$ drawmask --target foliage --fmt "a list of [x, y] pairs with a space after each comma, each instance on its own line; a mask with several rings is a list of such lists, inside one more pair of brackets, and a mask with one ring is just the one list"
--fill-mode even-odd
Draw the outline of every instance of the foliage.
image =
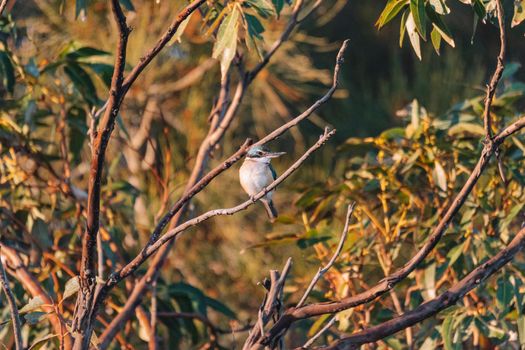
[[[477, 96], [451, 107], [443, 116], [430, 115], [416, 100], [398, 113], [403, 125], [386, 130], [376, 137], [350, 138], [338, 147], [337, 154], [304, 171], [296, 183], [280, 189], [283, 212], [276, 226], [270, 227], [257, 211], [243, 217], [223, 218], [202, 225], [188, 240], [179, 241], [157, 284], [158, 310], [167, 313], [199, 313], [227, 329], [253, 320], [263, 288], [255, 286], [268, 265], [280, 264], [282, 255], [295, 255], [301, 266], [287, 297], [293, 299], [305, 283], [305, 277], [330, 256], [339, 223], [337, 209], [356, 199], [359, 209], [340, 262], [327, 276], [326, 293], [314, 293], [319, 300], [340, 298], [364, 289], [412, 256], [474, 165], [481, 149], [483, 96]], [[16, 5], [11, 14], [0, 19], [0, 242], [17, 250], [55, 303], [48, 306], [41, 297], [31, 297], [18, 283], [12, 283], [25, 324], [26, 343], [33, 347], [59, 348], [50, 320], [58, 311], [70, 320], [78, 290], [78, 269], [90, 157], [89, 135], [93, 128], [93, 112], [103, 106], [111, 80], [115, 35], [107, 23], [107, 2], [77, 0], [74, 7], [62, 1]], [[112, 271], [137, 254], [147, 241], [153, 224], [181, 194], [197, 149], [206, 132], [209, 112], [221, 80], [234, 79], [242, 61], [256, 66], [284, 28], [294, 5], [283, 0], [209, 1], [204, 12], [196, 12], [182, 24], [169, 45], [134, 85], [117, 120], [119, 129], [111, 143], [102, 191], [101, 236], [105, 260]], [[338, 330], [347, 332], [386, 320], [436, 295], [508, 242], [520, 224], [524, 199], [523, 138], [517, 135], [503, 151], [507, 185], [501, 182], [495, 164], [485, 174], [433, 255], [387, 299], [338, 314]], [[409, 337], [416, 348], [461, 348], [463, 344], [487, 344], [505, 346], [525, 341], [525, 318], [522, 314], [524, 284], [521, 259], [463, 300], [457, 308], [413, 328], [411, 337], [402, 333], [385, 341], [391, 348], [406, 348]], [[330, 74], [314, 64], [312, 48], [327, 45], [326, 40], [309, 35], [320, 25], [313, 20], [308, 31], [299, 29], [296, 40], [287, 41], [253, 85], [243, 105], [235, 131], [213, 155], [212, 164], [237, 147], [246, 135], [262, 135], [316, 96], [320, 86], [330, 84]], [[422, 57], [421, 39], [429, 41], [439, 55], [443, 41], [453, 48], [457, 44], [445, 21], [453, 14], [445, 0], [388, 0], [375, 25], [381, 29], [400, 17], [399, 44], [407, 36], [416, 55]], [[128, 52], [128, 71], [165, 28], [182, 2], [121, 0], [134, 28]], [[158, 329], [166, 348], [198, 348], [209, 342], [210, 329], [197, 319], [160, 317]], [[507, 65], [503, 87], [494, 102], [494, 118], [497, 128], [516, 118], [524, 102], [525, 84], [516, 79], [519, 63]], [[224, 207], [245, 198], [238, 190], [225, 197], [224, 188], [237, 189], [237, 175], [225, 175], [193, 202], [188, 215], [214, 207]], [[117, 338], [121, 346], [144, 347], [148, 338], [148, 320], [138, 315]], [[115, 289], [103, 312], [101, 324], [113, 319], [127, 299], [132, 281]], [[492, 22], [494, 14], [493, 0], [463, 1], [482, 22]], [[309, 130], [303, 129], [278, 146], [293, 153], [301, 150]], [[514, 1], [513, 27], [524, 21], [525, 1]], [[314, 334], [324, 318], [298, 327], [294, 332]], [[12, 342], [10, 325], [0, 328], [0, 338], [9, 347]], [[8, 309], [1, 307], [0, 326], [8, 325]], [[321, 5], [327, 14], [338, 12], [332, 3]], [[220, 344], [230, 344], [231, 336], [225, 334]], [[149, 313], [151, 305], [144, 303], [141, 310]], [[326, 181], [327, 167], [334, 170]]]

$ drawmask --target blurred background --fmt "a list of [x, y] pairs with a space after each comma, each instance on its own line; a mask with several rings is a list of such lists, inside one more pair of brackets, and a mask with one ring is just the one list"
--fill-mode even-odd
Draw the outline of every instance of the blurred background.
[[[447, 119], [448, 113], [464, 100], [480, 98], [495, 67], [499, 45], [497, 28], [491, 24], [476, 23], [471, 7], [458, 1], [447, 2], [452, 14], [445, 18], [455, 40], [455, 49], [444, 44], [438, 56], [429, 42], [422, 44], [422, 61], [415, 55], [407, 38], [399, 48], [399, 17], [379, 31], [374, 25], [385, 5], [383, 1], [353, 1], [337, 0], [324, 3], [296, 30], [250, 87], [239, 112], [220, 147], [213, 152], [210, 168], [232, 153], [248, 137], [258, 139], [301, 112], [324, 94], [330, 85], [336, 53], [342, 41], [349, 37], [350, 45], [343, 67], [340, 88], [331, 100], [298, 127], [269, 145], [273, 151], [286, 151], [287, 155], [274, 162], [278, 173], [282, 172], [316, 140], [326, 125], [337, 129], [336, 136], [278, 189], [274, 198], [281, 215], [277, 223], [271, 225], [259, 203], [236, 215], [209, 220], [190, 230], [178, 239], [162, 272], [160, 284], [165, 287], [161, 302], [175, 309], [184, 309], [181, 295], [194, 295], [193, 287], [211, 298], [218, 299], [235, 314], [237, 326], [254, 320], [265, 292], [260, 283], [271, 269], [280, 269], [289, 256], [294, 257], [293, 282], [286, 288], [292, 301], [316, 271], [340, 233], [345, 201], [352, 197], [351, 188], [344, 184], [353, 160], [363, 156], [363, 151], [349, 145], [349, 140], [372, 140], [388, 129], [405, 126], [415, 106], [431, 119]], [[107, 181], [104, 188], [103, 232], [107, 233], [108, 260], [131, 258], [145, 242], [157, 219], [181, 195], [199, 146], [207, 131], [207, 119], [220, 86], [219, 63], [210, 58], [213, 45], [199, 16], [194, 15], [179, 40], [170, 44], [145, 71], [128, 95], [108, 151]], [[12, 39], [21, 65], [37, 69], [24, 93], [18, 85], [11, 99], [2, 91], [4, 104], [16, 100], [22, 112], [15, 117], [30, 126], [33, 137], [45, 140], [48, 153], [57, 152], [55, 128], [61, 111], [67, 114], [71, 156], [71, 183], [80, 190], [85, 189], [88, 172], [89, 147], [85, 138], [89, 108], [101, 104], [106, 96], [112, 61], [111, 54], [92, 52], [77, 59], [70, 54], [86, 46], [112, 54], [117, 37], [116, 29], [105, 1], [91, 1], [82, 13], [66, 1], [28, 1], [15, 1], [11, 14], [17, 27], [17, 36]], [[131, 68], [165, 29], [180, 3], [166, 0], [133, 0], [134, 11], [127, 11], [128, 22], [133, 28], [128, 47], [128, 63]], [[236, 205], [248, 198], [238, 184], [237, 165], [222, 175], [194, 199], [187, 216], [193, 216], [208, 210]], [[60, 212], [74, 217], [74, 204], [59, 205], [50, 198], [38, 197], [50, 205], [39, 211], [52, 240], [74, 250], [79, 248], [79, 237], [62, 241], [57, 235], [79, 234], [83, 226], [55, 222]], [[510, 82], [525, 81], [525, 72], [518, 63], [525, 55], [524, 25], [509, 30], [507, 63], [513, 62]], [[265, 48], [276, 39], [288, 19], [290, 7], [286, 6], [280, 19], [265, 22], [264, 42]], [[218, 310], [211, 310], [210, 318], [227, 329], [230, 323]], [[76, 59], [91, 78], [87, 83], [84, 74], [66, 66]], [[126, 291], [122, 288], [110, 302], [120, 306], [126, 299]], [[343, 295], [349, 291], [338, 290], [332, 294], [317, 293], [318, 299]], [[10, 210], [34, 213], [25, 202]], [[247, 67], [253, 67], [258, 61], [254, 54], [247, 54]], [[522, 111], [523, 99], [516, 99], [513, 108]], [[513, 1], [505, 1], [505, 10], [513, 12]], [[470, 120], [477, 125], [481, 122], [481, 113]], [[110, 316], [119, 310], [107, 308]], [[130, 342], [141, 342], [129, 335]], [[4, 192], [5, 199], [15, 194]], [[380, 274], [370, 278], [378, 281]]]

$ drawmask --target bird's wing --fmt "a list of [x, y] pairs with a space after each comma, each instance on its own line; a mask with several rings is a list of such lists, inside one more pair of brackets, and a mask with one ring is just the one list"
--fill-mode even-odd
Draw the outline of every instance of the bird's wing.
[[271, 164], [270, 162], [269, 166], [270, 170], [271, 171], [273, 180], [276, 180], [277, 178], [277, 174], [275, 170]]

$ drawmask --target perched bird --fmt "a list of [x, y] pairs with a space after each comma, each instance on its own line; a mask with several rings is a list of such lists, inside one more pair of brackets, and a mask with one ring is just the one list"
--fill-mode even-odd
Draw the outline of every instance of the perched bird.
[[[278, 157], [286, 153], [287, 152], [271, 152], [266, 148], [262, 146], [255, 146], [249, 149], [239, 172], [241, 185], [245, 191], [250, 197], [254, 196], [274, 181], [277, 177], [276, 173], [271, 164], [271, 159]], [[278, 215], [278, 213], [273, 203], [272, 198], [274, 190], [272, 190], [260, 199], [264, 206], [267, 212], [271, 222], [274, 222]]]

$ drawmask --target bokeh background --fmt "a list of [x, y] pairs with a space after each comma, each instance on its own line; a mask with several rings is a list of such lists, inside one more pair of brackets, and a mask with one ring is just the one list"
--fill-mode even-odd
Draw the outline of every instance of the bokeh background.
[[[348, 140], [373, 138], [390, 128], [407, 125], [406, 111], [415, 99], [431, 118], [445, 118], [453, 107], [462, 101], [480, 96], [495, 66], [499, 45], [497, 27], [479, 22], [474, 35], [474, 15], [471, 7], [458, 1], [448, 1], [453, 15], [447, 16], [447, 22], [454, 36], [456, 47], [443, 46], [438, 56], [430, 43], [423, 43], [423, 60], [417, 58], [407, 40], [399, 48], [399, 17], [379, 31], [374, 25], [384, 6], [384, 1], [337, 1], [326, 2], [297, 29], [250, 88], [239, 113], [220, 148], [214, 151], [210, 165], [218, 164], [248, 137], [259, 138], [301, 112], [323, 94], [330, 84], [335, 55], [343, 39], [350, 38], [350, 45], [343, 68], [340, 88], [331, 100], [300, 126], [270, 145], [273, 150], [286, 151], [287, 155], [274, 163], [280, 173], [313, 142], [327, 125], [337, 129], [336, 137], [278, 189], [274, 199], [282, 217], [275, 225], [269, 223], [261, 206], [256, 205], [234, 216], [212, 219], [185, 233], [177, 242], [162, 272], [161, 285], [188, 284], [219, 300], [235, 312], [239, 326], [254, 319], [265, 291], [260, 284], [270, 269], [279, 269], [289, 256], [294, 257], [293, 280], [287, 290], [293, 297], [317, 270], [320, 262], [330, 250], [307, 235], [311, 216], [338, 218], [326, 222], [321, 230], [328, 235], [330, 244], [335, 243], [342, 225], [342, 198], [329, 198], [325, 205], [314, 213], [308, 197], [343, 186], [349, 162], [363, 154], [348, 145]], [[129, 258], [145, 243], [152, 226], [164, 211], [163, 200], [174, 201], [181, 194], [199, 145], [206, 133], [208, 116], [219, 87], [220, 75], [218, 62], [210, 59], [213, 43], [203, 33], [200, 18], [194, 15], [179, 43], [171, 45], [151, 64], [134, 86], [124, 104], [118, 126], [109, 147], [103, 226], [118, 246], [118, 254]], [[91, 1], [86, 14], [75, 17], [75, 7], [67, 1], [29, 1], [16, 1], [11, 13], [19, 31], [15, 44], [24, 64], [31, 62], [41, 70], [75, 48], [87, 46], [113, 53], [117, 31], [104, 1]], [[131, 67], [169, 23], [178, 2], [133, 0], [136, 11], [126, 14], [133, 29], [128, 48], [128, 62]], [[236, 165], [196, 197], [187, 215], [191, 216], [210, 209], [232, 206], [247, 198], [239, 185]], [[47, 98], [66, 94], [83, 106], [86, 101], [59, 69], [49, 68], [51, 73], [39, 75], [33, 89]], [[525, 81], [525, 71], [518, 63], [525, 55], [524, 25], [508, 32], [508, 63], [514, 62], [512, 80]], [[111, 55], [88, 58], [95, 89], [90, 96], [97, 105], [105, 98], [107, 73], [101, 64], [112, 64]], [[73, 185], [85, 189], [88, 172], [89, 146], [82, 140], [71, 169]], [[267, 45], [276, 38], [286, 22], [290, 10], [287, 6], [280, 20], [269, 22], [264, 35]], [[35, 124], [53, 125], [53, 116], [33, 117], [34, 133], [49, 133]], [[49, 235], [61, 230], [66, 234], [78, 234], [82, 228], [49, 224]], [[80, 119], [80, 125], [70, 124], [80, 139], [88, 124]], [[121, 289], [112, 302], [119, 305], [125, 301], [126, 291]], [[228, 324], [220, 313], [212, 313], [211, 318], [227, 328]], [[166, 188], [159, 184], [158, 177], [170, 179]], [[253, 66], [258, 60], [248, 54], [248, 66]], [[512, 14], [512, 1], [505, 1], [505, 9]], [[48, 209], [42, 211], [47, 219], [56, 214]], [[512, 107], [518, 110], [524, 106], [522, 98]], [[69, 241], [70, 247], [80, 242], [77, 237]], [[52, 86], [47, 92], [41, 87]]]

